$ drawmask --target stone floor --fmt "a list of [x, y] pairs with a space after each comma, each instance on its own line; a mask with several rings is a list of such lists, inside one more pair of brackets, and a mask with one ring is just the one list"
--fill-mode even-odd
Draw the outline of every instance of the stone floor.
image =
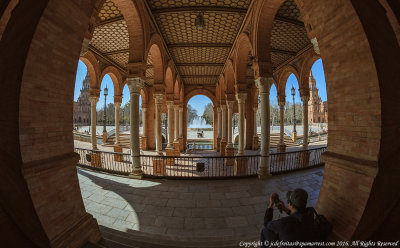
[[[221, 180], [178, 180], [152, 179], [136, 180], [77, 168], [83, 200], [87, 211], [95, 217], [100, 225], [126, 232], [140, 232], [162, 236], [185, 238], [197, 237], [252, 237], [257, 238], [261, 229], [269, 195], [275, 192], [279, 194], [282, 200], [286, 202], [285, 193], [300, 186], [309, 192], [308, 206], [315, 206], [320, 190], [324, 168], [319, 168], [271, 177], [269, 180], [263, 181], [254, 178]], [[274, 218], [285, 215], [275, 211]]]

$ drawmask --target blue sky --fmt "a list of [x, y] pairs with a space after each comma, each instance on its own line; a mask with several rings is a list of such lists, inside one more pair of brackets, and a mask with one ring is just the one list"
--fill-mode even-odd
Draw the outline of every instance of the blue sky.
[[[313, 75], [316, 80], [319, 91], [322, 101], [327, 101], [326, 86], [323, 66], [321, 58], [314, 63], [312, 69]], [[104, 88], [107, 86], [109, 93], [107, 97], [107, 103], [113, 103], [114, 89], [112, 81], [110, 77], [107, 74], [102, 80], [100, 98], [97, 105], [97, 109], [100, 109], [104, 107]], [[83, 62], [79, 60], [76, 77], [74, 97], [75, 102], [79, 96], [82, 85], [83, 80], [85, 77], [87, 72], [87, 68]], [[293, 85], [296, 90], [295, 102], [301, 102], [301, 101], [298, 89], [299, 88], [297, 80], [295, 76], [292, 73], [287, 80], [286, 91], [286, 100], [292, 102], [292, 98], [290, 90]], [[199, 115], [202, 115], [204, 108], [207, 104], [211, 102], [209, 98], [203, 95], [198, 95], [191, 98], [189, 102], [197, 111]], [[276, 88], [273, 84], [270, 91], [270, 100], [272, 104], [277, 103], [277, 93]], [[128, 102], [130, 97], [129, 92], [127, 85], [125, 85], [123, 90], [123, 94], [122, 105], [123, 106]], [[141, 97], [140, 99], [140, 105], [141, 103]]]

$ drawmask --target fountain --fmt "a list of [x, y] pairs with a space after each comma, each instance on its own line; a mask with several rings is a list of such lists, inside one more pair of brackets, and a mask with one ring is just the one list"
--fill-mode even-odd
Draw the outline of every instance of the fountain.
[[206, 123], [205, 119], [201, 116], [197, 116], [191, 121], [193, 122], [189, 123], [188, 128], [199, 129], [207, 129], [212, 128], [212, 126]]

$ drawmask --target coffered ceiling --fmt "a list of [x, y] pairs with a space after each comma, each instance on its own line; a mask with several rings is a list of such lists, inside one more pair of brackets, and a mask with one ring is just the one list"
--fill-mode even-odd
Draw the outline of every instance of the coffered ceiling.
[[[169, 51], [177, 67], [178, 72], [185, 84], [205, 85], [216, 84], [243, 22], [252, 0], [146, 0], [148, 6]], [[129, 38], [126, 23], [118, 8], [113, 4], [112, 0], [106, 0], [98, 13], [97, 21], [89, 48], [109, 63], [117, 66], [124, 71], [128, 62], [129, 48]], [[280, 8], [275, 17], [271, 38], [271, 55], [273, 68], [280, 66], [306, 47], [311, 46], [303, 22], [299, 21], [300, 12], [293, 0], [286, 0]], [[150, 56], [147, 60], [147, 67], [146, 76], [150, 84], [154, 74], [152, 67], [152, 60]], [[203, 13], [205, 25], [202, 30], [196, 29], [194, 22], [199, 13]], [[252, 70], [248, 70], [249, 76]]]

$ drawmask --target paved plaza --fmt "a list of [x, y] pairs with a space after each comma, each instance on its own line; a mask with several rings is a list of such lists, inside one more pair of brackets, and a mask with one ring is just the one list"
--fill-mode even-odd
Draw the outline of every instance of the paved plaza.
[[[324, 168], [318, 168], [272, 177], [268, 180], [262, 181], [255, 178], [220, 180], [181, 180], [149, 179], [137, 180], [78, 168], [78, 176], [82, 195], [86, 209], [90, 213], [95, 217], [100, 225], [125, 232], [151, 234], [170, 239], [177, 237], [181, 239], [191, 239], [209, 237], [227, 238], [241, 240], [246, 238], [257, 240], [262, 227], [263, 219], [270, 193], [277, 192], [285, 203], [286, 201], [285, 193], [289, 190], [301, 187], [308, 191], [309, 195], [308, 206], [315, 206], [320, 190]], [[275, 211], [274, 218], [285, 215]]]

